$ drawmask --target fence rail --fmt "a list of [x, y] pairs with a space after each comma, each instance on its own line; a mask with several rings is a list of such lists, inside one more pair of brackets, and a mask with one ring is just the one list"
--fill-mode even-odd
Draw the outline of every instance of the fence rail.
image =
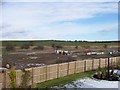
[[[108, 63], [106, 62], [108, 62], [108, 58], [99, 58], [101, 59], [86, 60], [76, 61], [64, 63], [58, 64], [54, 64], [40, 67], [36, 67], [25, 69], [28, 70], [31, 72], [32, 78], [30, 81], [29, 85], [31, 85], [42, 82], [58, 78], [62, 77], [76, 73], [77, 73], [93, 70], [97, 69], [99, 65], [101, 68], [106, 67], [107, 67]], [[4, 88], [8, 88], [10, 83], [10, 79], [8, 75], [9, 71], [5, 71], [7, 72], [3, 73], [2, 78], [0, 78], [0, 83], [2, 83], [2, 87]], [[20, 70], [16, 70], [16, 78], [17, 86], [20, 86], [22, 73], [24, 73]], [[117, 65], [118, 61], [119, 63], [120, 57], [113, 57], [111, 58], [110, 59], [110, 65]]]

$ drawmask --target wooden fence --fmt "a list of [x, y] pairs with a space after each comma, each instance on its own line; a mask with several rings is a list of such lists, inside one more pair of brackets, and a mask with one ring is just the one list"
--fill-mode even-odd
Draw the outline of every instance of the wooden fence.
[[[29, 70], [31, 72], [32, 78], [33, 79], [31, 79], [29, 84], [31, 85], [42, 82], [58, 78], [62, 77], [76, 73], [80, 73], [83, 72], [97, 69], [100, 64], [100, 66], [101, 68], [106, 67], [107, 67], [108, 63], [108, 58], [99, 58], [101, 59], [86, 60], [76, 61], [64, 63], [58, 64], [49, 65], [40, 67], [35, 67], [27, 69], [25, 70]], [[0, 83], [4, 84], [3, 85], [3, 88], [5, 88], [9, 87], [10, 81], [10, 79], [8, 75], [9, 71], [7, 71], [2, 75], [0, 76], [3, 78], [0, 78]], [[16, 70], [16, 78], [17, 86], [19, 86], [21, 82], [21, 77], [23, 72], [20, 70]], [[110, 65], [117, 65], [118, 61], [119, 63], [120, 57], [113, 57], [111, 58], [110, 59]]]

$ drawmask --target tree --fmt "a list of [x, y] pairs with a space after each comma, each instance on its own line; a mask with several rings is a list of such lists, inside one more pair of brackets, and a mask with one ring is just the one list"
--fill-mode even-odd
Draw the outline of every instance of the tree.
[[16, 86], [16, 73], [13, 65], [9, 74], [8, 72], [8, 74], [10, 78], [10, 87], [12, 88], [16, 88], [17, 84]]

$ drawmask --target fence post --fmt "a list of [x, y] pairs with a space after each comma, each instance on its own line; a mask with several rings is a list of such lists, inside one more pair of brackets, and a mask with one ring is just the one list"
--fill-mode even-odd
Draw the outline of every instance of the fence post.
[[100, 66], [101, 62], [101, 57], [99, 60], [99, 65], [101, 69], [101, 64]]
[[33, 70], [33, 66], [32, 69], [32, 86], [34, 82], [34, 77], [33, 74], [34, 76]]
[[75, 69], [74, 73], [76, 73], [76, 60], [75, 63]]
[[1, 80], [3, 80], [2, 85], [3, 83], [3, 88], [6, 88], [6, 82], [7, 84], [6, 80], [6, 77], [7, 73], [5, 69], [4, 72], [2, 75], [3, 79]]
[[59, 64], [57, 64], [57, 78], [59, 78]]
[[68, 61], [68, 66], [67, 75], [69, 75], [69, 63]]
[[46, 66], [46, 82], [47, 80], [47, 64]]
[[86, 60], [84, 60], [84, 73], [86, 70]]
[[92, 61], [92, 71], [94, 68], [94, 58]]

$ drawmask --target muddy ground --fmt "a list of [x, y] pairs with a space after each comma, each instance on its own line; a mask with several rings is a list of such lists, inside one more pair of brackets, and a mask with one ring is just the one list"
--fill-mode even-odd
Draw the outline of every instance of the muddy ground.
[[[3, 68], [8, 62], [11, 65], [15, 65], [16, 70], [17, 69], [24, 68], [33, 67], [46, 65], [60, 63], [67, 62], [76, 61], [74, 60], [79, 60], [90, 59], [97, 58], [112, 57], [116, 55], [112, 55], [112, 56], [107, 54], [103, 55], [88, 55], [90, 56], [84, 55], [84, 52], [87, 50], [85, 49], [81, 47], [80, 47], [77, 49], [76, 50], [74, 46], [70, 46], [68, 47], [61, 48], [64, 50], [67, 50], [71, 52], [71, 54], [69, 55], [65, 55], [57, 54], [55, 53], [53, 48], [49, 47], [45, 47], [43, 51], [37, 50], [36, 51], [31, 49], [32, 50], [25, 50], [17, 49], [16, 51], [7, 53], [8, 54], [4, 54], [2, 55], [3, 61], [2, 59], [2, 64]], [[90, 48], [90, 49], [95, 51], [102, 50], [102, 47], [94, 47], [96, 46]], [[114, 49], [116, 48], [117, 49], [116, 47], [112, 47]], [[111, 49], [111, 46], [110, 48], [108, 49]]]
[[90, 55], [90, 56], [78, 54], [74, 53], [70, 55], [64, 55], [52, 53], [39, 53], [31, 52], [33, 53], [29, 53], [13, 54], [8, 54], [7, 56], [3, 56], [3, 60], [2, 64], [4, 67], [6, 63], [10, 63], [11, 65], [15, 65], [15, 67], [16, 69], [25, 68], [39, 66], [47, 65], [52, 64], [67, 62], [69, 62], [77, 60], [91, 59], [95, 58], [99, 58], [104, 57], [102, 58], [107, 57], [113, 57], [110, 55]]

